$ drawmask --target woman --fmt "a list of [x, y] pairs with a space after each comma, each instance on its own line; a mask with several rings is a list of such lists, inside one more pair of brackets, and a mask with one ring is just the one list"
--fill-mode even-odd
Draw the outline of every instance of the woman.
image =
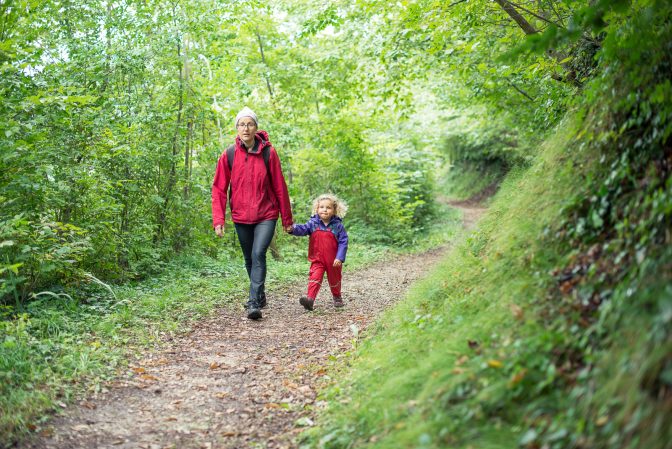
[[262, 316], [261, 310], [266, 304], [265, 289], [266, 267], [266, 253], [273, 237], [278, 216], [282, 215], [282, 223], [286, 231], [290, 230], [293, 222], [288, 191], [277, 153], [270, 142], [266, 131], [258, 130], [257, 116], [251, 109], [244, 107], [236, 117], [237, 136], [234, 144], [223, 153], [218, 161], [212, 188], [212, 204], [213, 224], [216, 235], [221, 238], [224, 234], [227, 191], [230, 187], [230, 206], [232, 218], [244, 256], [247, 272], [250, 280], [249, 299], [246, 306], [248, 319], [259, 320]]

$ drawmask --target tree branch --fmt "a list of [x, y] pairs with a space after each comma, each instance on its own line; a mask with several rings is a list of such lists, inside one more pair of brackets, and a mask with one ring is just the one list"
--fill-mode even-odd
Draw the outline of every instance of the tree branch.
[[509, 78], [505, 78], [505, 79], [509, 85], [515, 89], [515, 90], [528, 99], [533, 102], [536, 100], [528, 94], [523, 90], [514, 84]]
[[510, 1], [511, 0], [506, 0], [507, 2], [508, 3], [515, 7], [524, 11], [541, 20], [550, 24], [552, 24], [561, 28], [565, 28], [563, 26], [548, 19], [529, 10], [522, 6]]
[[525, 33], [525, 34], [530, 35], [538, 33], [538, 31], [520, 14], [508, 0], [494, 0], [519, 26]]

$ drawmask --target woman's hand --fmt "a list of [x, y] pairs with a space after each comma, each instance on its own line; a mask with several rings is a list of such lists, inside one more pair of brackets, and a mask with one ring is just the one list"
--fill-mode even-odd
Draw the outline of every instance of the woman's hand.
[[291, 225], [289, 225], [285, 227], [285, 229], [286, 233], [291, 234], [293, 231], [293, 226], [294, 228], [293, 224]]
[[333, 265], [335, 267], [340, 267], [342, 265], [342, 261], [338, 259], [335, 259]]
[[218, 225], [216, 226], [215, 227], [215, 232], [218, 237], [223, 237], [224, 233], [224, 225]]

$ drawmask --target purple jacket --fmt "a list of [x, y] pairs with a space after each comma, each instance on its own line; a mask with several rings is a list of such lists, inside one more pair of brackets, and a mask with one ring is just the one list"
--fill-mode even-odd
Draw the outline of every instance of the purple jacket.
[[340, 217], [334, 216], [326, 227], [317, 214], [315, 214], [304, 224], [294, 224], [292, 234], [296, 236], [304, 236], [312, 234], [316, 230], [331, 231], [335, 236], [338, 246], [336, 258], [344, 263], [348, 246], [348, 236]]

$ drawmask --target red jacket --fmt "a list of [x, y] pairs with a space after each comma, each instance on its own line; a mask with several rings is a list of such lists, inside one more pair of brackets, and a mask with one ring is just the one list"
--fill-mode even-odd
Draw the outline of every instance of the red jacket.
[[[290, 226], [293, 222], [288, 191], [277, 153], [270, 142], [267, 132], [261, 130], [256, 133], [255, 138], [258, 144], [253, 152], [248, 153], [239, 138], [236, 136], [234, 159], [232, 169], [229, 169], [226, 152], [221, 155], [218, 161], [212, 188], [212, 204], [213, 226], [223, 225], [225, 221], [225, 215], [228, 189], [231, 184], [231, 193], [230, 206], [233, 222], [244, 224], [253, 224], [268, 220], [277, 219], [281, 213], [283, 227]], [[262, 149], [270, 145], [269, 163], [270, 179], [262, 155]]]

